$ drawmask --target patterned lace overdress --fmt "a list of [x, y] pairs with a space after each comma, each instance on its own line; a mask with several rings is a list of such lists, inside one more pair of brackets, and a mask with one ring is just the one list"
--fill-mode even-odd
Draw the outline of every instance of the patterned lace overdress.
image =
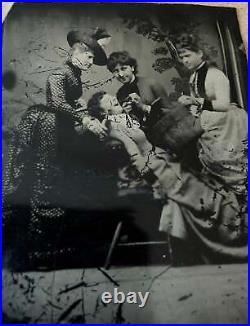
[[3, 196], [4, 200], [3, 211], [3, 218], [5, 243], [16, 241], [20, 246], [24, 240], [29, 241], [35, 246], [47, 248], [51, 245], [45, 242], [48, 237], [56, 241], [56, 237], [60, 230], [68, 203], [64, 199], [71, 196], [64, 196], [69, 192], [67, 179], [69, 175], [68, 162], [74, 151], [74, 141], [75, 137], [74, 124], [79, 118], [75, 110], [75, 102], [82, 94], [82, 86], [80, 76], [80, 70], [67, 63], [62, 69], [52, 74], [48, 78], [46, 87], [47, 105], [36, 105], [28, 109], [17, 127], [9, 147], [3, 179]]

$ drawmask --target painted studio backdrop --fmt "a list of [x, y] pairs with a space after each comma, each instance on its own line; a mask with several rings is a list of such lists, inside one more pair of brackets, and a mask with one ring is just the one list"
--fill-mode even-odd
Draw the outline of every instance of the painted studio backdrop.
[[[192, 323], [243, 323], [247, 321], [247, 260], [248, 256], [247, 173], [247, 62], [237, 19], [236, 10], [232, 8], [171, 4], [17, 3], [12, 8], [3, 25], [2, 95], [3, 145], [3, 210], [2, 214], [3, 246], [3, 322], [8, 323], [79, 323]], [[118, 302], [115, 298], [117, 291], [123, 291], [122, 300]], [[144, 304], [140, 305], [139, 294], [144, 295]], [[107, 291], [113, 301], [105, 301]]]
[[[232, 24], [236, 22], [236, 14], [233, 9], [224, 10], [222, 15], [219, 8], [204, 8], [197, 6], [178, 6], [156, 5], [144, 7], [143, 5], [116, 5], [82, 5], [78, 4], [44, 5], [32, 5], [18, 4], [13, 7], [3, 26], [3, 83], [3, 129], [6, 133], [4, 140], [19, 121], [21, 115], [28, 106], [39, 103], [45, 103], [45, 84], [49, 73], [56, 70], [65, 60], [69, 48], [66, 38], [68, 31], [75, 29], [91, 29], [98, 26], [104, 27], [113, 38], [106, 49], [107, 54], [117, 51], [126, 50], [137, 60], [139, 75], [154, 78], [162, 83], [170, 96], [174, 99], [178, 98], [184, 89], [183, 84], [166, 47], [163, 35], [174, 35], [183, 32], [198, 34], [203, 41], [205, 50], [213, 61], [232, 78], [231, 85], [233, 94], [237, 93], [234, 99], [242, 105], [246, 104], [246, 84], [242, 86], [244, 77], [237, 89], [237, 81], [232, 79], [235, 74], [240, 76], [247, 72], [239, 72], [237, 67], [244, 56], [244, 50], [239, 33]], [[101, 89], [115, 95], [120, 83], [113, 79], [111, 73], [104, 67], [97, 69], [94, 65], [87, 78], [83, 81], [84, 98], [88, 99], [90, 95]], [[233, 64], [236, 68], [232, 71], [231, 59], [235, 56]]]
[[[45, 89], [46, 79], [50, 72], [61, 66], [65, 59], [69, 48], [66, 38], [68, 31], [75, 29], [89, 29], [98, 26], [104, 27], [112, 37], [110, 44], [106, 47], [107, 55], [114, 51], [126, 50], [137, 59], [139, 75], [154, 78], [162, 83], [171, 97], [178, 97], [182, 91], [181, 80], [172, 62], [164, 41], [158, 33], [195, 32], [201, 37], [210, 56], [217, 64], [220, 69], [224, 69], [223, 55], [218, 26], [219, 12], [212, 9], [200, 9], [196, 7], [184, 9], [176, 6], [154, 6], [149, 10], [150, 6], [144, 9], [143, 6], [129, 6], [121, 5], [103, 6], [66, 4], [58, 5], [28, 5], [20, 4], [13, 7], [5, 22], [3, 30], [3, 72], [11, 72], [4, 81], [3, 94], [3, 125], [6, 132], [15, 126], [19, 120], [22, 113], [27, 107], [36, 103], [45, 103]], [[111, 73], [104, 67], [97, 69], [94, 65], [91, 71], [83, 82], [84, 98], [88, 99], [90, 95], [102, 89], [115, 95], [117, 90], [120, 86], [119, 82], [113, 79]]]
[[[244, 50], [239, 32], [236, 15], [233, 9], [205, 8], [201, 6], [167, 5], [85, 4], [15, 4], [6, 19], [3, 26], [3, 150], [5, 162], [10, 139], [27, 108], [39, 104], [46, 104], [46, 81], [50, 73], [57, 71], [67, 59], [69, 48], [67, 41], [67, 35], [69, 31], [74, 30], [90, 31], [98, 27], [104, 28], [111, 37], [110, 43], [106, 45], [105, 50], [108, 57], [112, 52], [125, 50], [138, 61], [138, 75], [154, 79], [162, 85], [171, 101], [175, 101], [182, 95], [187, 93], [189, 76], [182, 73], [173, 57], [170, 47], [166, 45], [166, 38], [174, 42], [177, 36], [184, 33], [196, 35], [209, 59], [229, 78], [231, 89], [231, 101], [237, 103], [241, 107], [246, 108], [246, 75]], [[121, 85], [105, 66], [99, 67], [94, 65], [82, 78], [83, 98], [87, 101], [97, 91], [103, 90], [112, 95], [116, 94]], [[161, 207], [154, 207], [157, 211], [155, 220], [151, 218], [153, 212], [149, 209], [145, 209], [145, 198], [135, 199], [131, 197], [125, 207], [137, 201], [143, 221], [134, 221], [134, 231], [136, 235], [146, 232], [147, 240], [163, 239], [158, 233], [158, 225]], [[109, 207], [112, 211], [113, 200], [109, 198], [109, 190], [103, 192], [99, 191], [106, 179], [97, 177], [93, 181], [78, 191], [77, 195], [89, 196], [93, 206], [99, 207], [100, 203], [110, 200]], [[79, 182], [78, 176], [73, 176], [71, 182], [71, 189], [75, 188], [75, 182]], [[75, 198], [69, 191], [66, 197], [73, 197], [68, 200], [74, 202]], [[79, 199], [83, 209], [87, 204]], [[101, 165], [102, 161], [101, 155], [98, 159]], [[156, 234], [151, 239], [152, 231]], [[150, 223], [155, 224], [151, 228]]]
[[[178, 32], [197, 33], [204, 42], [204, 46], [210, 57], [215, 61], [219, 68], [230, 74], [226, 65], [232, 70], [231, 59], [232, 53], [224, 52], [233, 45], [228, 44], [228, 38], [234, 37], [234, 50], [238, 56], [237, 60], [244, 55], [244, 49], [238, 31], [229, 29], [236, 20], [236, 14], [233, 9], [225, 10], [221, 16], [220, 10], [209, 7], [205, 10], [201, 8], [188, 6], [184, 9], [177, 5], [172, 6], [160, 5], [143, 7], [143, 5], [130, 5], [130, 9], [125, 5], [106, 5], [102, 6], [67, 4], [30, 5], [20, 4], [14, 6], [3, 25], [3, 70], [5, 74], [3, 80], [3, 116], [4, 144], [11, 129], [15, 127], [26, 107], [38, 103], [45, 103], [45, 84], [49, 73], [57, 69], [64, 62], [69, 49], [66, 38], [68, 31], [72, 29], [90, 29], [97, 26], [103, 26], [113, 38], [106, 49], [108, 55], [114, 51], [126, 50], [137, 59], [138, 69], [140, 75], [157, 79], [164, 85], [169, 95], [178, 98], [182, 91], [182, 83], [172, 61], [161, 35], [162, 31], [172, 35]], [[101, 89], [115, 95], [116, 91], [120, 86], [105, 67], [98, 68], [94, 66], [88, 76], [87, 80], [83, 80], [84, 99]], [[246, 104], [245, 86], [241, 85], [240, 98], [241, 104]], [[228, 29], [222, 38], [222, 29]], [[243, 103], [241, 96], [245, 97], [245, 103]], [[233, 87], [233, 92], [237, 91]]]

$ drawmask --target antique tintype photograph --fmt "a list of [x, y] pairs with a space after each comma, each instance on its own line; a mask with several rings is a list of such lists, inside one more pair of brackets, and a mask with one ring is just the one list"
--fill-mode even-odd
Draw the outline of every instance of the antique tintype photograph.
[[19, 324], [158, 323], [242, 324], [247, 322], [248, 219], [247, 200], [247, 169], [248, 127], [247, 104], [247, 59], [235, 8], [186, 4], [124, 3], [15, 3], [2, 24], [2, 164], [2, 253], [3, 323]]

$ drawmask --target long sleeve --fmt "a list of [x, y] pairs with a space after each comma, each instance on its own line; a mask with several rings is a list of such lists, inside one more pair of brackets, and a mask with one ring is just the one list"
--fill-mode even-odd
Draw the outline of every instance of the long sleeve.
[[81, 118], [80, 117], [75, 110], [73, 106], [69, 104], [66, 98], [67, 76], [67, 75], [63, 73], [59, 73], [57, 74], [53, 74], [48, 77], [48, 84], [47, 88], [48, 92], [47, 96], [49, 96], [52, 107], [56, 112], [61, 112], [65, 113], [69, 115], [75, 120], [81, 122]]
[[145, 107], [144, 112], [146, 112], [145, 116], [146, 118], [143, 124], [147, 130], [147, 134], [150, 135], [150, 128], [161, 118], [163, 111], [162, 109], [167, 108], [171, 109], [172, 107], [169, 100], [167, 93], [164, 87], [158, 82], [151, 78], [138, 78], [138, 84], [142, 101]]
[[155, 98], [155, 99], [160, 98], [161, 98], [161, 105], [165, 108], [169, 108], [170, 100], [169, 102], [168, 95], [165, 89], [160, 83], [156, 82], [152, 85], [152, 90], [154, 94]]

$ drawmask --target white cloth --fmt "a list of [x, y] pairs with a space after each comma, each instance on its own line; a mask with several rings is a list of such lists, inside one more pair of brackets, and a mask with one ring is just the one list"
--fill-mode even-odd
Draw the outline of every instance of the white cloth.
[[[224, 73], [220, 70], [215, 67], [209, 67], [207, 73], [205, 80], [205, 90], [206, 96], [208, 100], [212, 101], [212, 104], [214, 111], [227, 111], [230, 106], [230, 83], [228, 79]], [[192, 74], [190, 78], [190, 82], [198, 87], [197, 82], [197, 71]], [[195, 97], [197, 96], [194, 92], [192, 88], [190, 90], [191, 96]], [[198, 94], [198, 89], [196, 91]]]
[[199, 158], [206, 172], [220, 180], [235, 192], [239, 194], [245, 192], [245, 185], [247, 177], [247, 146], [248, 124], [247, 113], [242, 109], [233, 106], [228, 112], [212, 112], [204, 110], [200, 115], [201, 125], [204, 130], [204, 132], [199, 140]]
[[173, 201], [174, 200], [169, 199], [167, 204], [164, 205], [161, 214], [159, 229], [159, 231], [168, 233], [172, 236], [183, 239], [188, 239], [188, 233], [185, 224], [184, 218], [179, 205]]

